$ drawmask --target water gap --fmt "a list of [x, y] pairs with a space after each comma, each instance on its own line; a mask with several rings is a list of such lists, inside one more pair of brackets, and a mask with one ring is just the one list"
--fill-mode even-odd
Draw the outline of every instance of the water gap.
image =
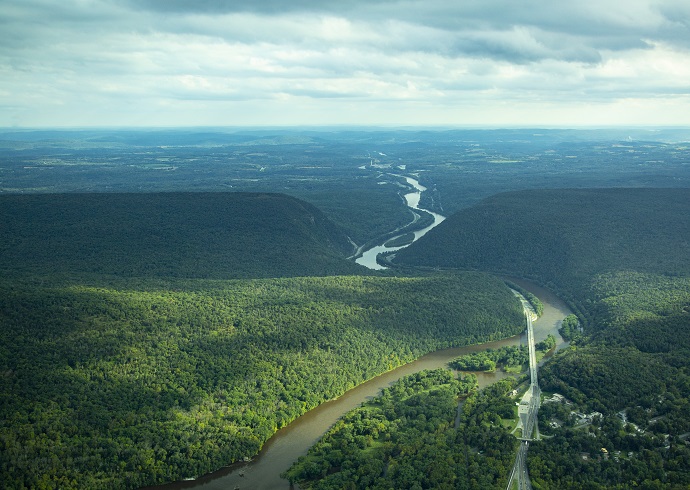
[[[443, 221], [445, 217], [441, 215], [423, 208], [419, 207], [422, 194], [427, 188], [419, 184], [418, 180], [405, 175], [406, 182], [415, 190], [404, 195], [407, 206], [411, 209], [413, 213], [416, 211], [423, 211], [430, 214], [434, 219], [432, 223], [425, 228], [415, 231], [413, 242], [425, 235], [428, 231], [435, 227]], [[388, 253], [396, 251], [409, 246], [409, 244], [395, 247], [386, 247], [385, 243], [407, 233], [404, 233], [387, 239], [381, 244], [373, 247], [365, 251], [360, 257], [356, 259], [356, 263], [371, 269], [376, 270], [386, 269], [386, 267], [378, 263], [376, 259], [379, 254], [384, 252]]]

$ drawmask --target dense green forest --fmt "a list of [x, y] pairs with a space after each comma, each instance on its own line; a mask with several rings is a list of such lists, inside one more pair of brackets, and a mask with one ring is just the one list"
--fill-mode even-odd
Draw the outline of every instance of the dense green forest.
[[195, 277], [214, 278], [271, 277], [367, 273], [366, 269], [343, 259], [354, 251], [346, 234], [312, 205], [286, 195], [241, 193], [177, 193], [144, 194], [53, 194], [0, 196], [0, 224], [4, 238], [0, 244], [0, 269], [6, 273], [68, 274], [85, 273], [131, 277]]
[[[461, 356], [455, 359], [449, 363], [450, 367], [462, 371], [495, 371], [497, 367], [508, 370], [520, 372], [527, 369], [529, 364], [529, 358], [528, 347], [525, 345], [517, 346], [506, 346], [495, 349], [490, 349]], [[556, 346], [556, 340], [554, 336], [549, 334], [546, 339], [536, 344], [535, 347], [538, 361], [545, 356], [544, 355]]]
[[410, 221], [411, 215], [399, 194], [406, 192], [391, 174], [417, 175], [428, 191], [422, 197], [422, 206], [447, 216], [500, 192], [524, 189], [618, 187], [690, 187], [687, 143], [690, 133], [686, 128], [569, 130], [559, 129], [443, 130], [323, 128], [319, 129], [238, 128], [199, 130], [0, 130], [0, 193], [132, 192], [217, 191], [286, 193], [315, 205], [360, 245]]
[[612, 488], [625, 489], [637, 486], [644, 488], [688, 488], [690, 484], [690, 449], [686, 443], [690, 430], [690, 278], [628, 272], [600, 275], [593, 283], [590, 293], [600, 320], [586, 341], [578, 341], [578, 347], [558, 354], [552, 362], [545, 365], [540, 374], [543, 389], [560, 392], [584, 411], [596, 410], [603, 414], [603, 420], [588, 426], [574, 427], [572, 422], [555, 431], [549, 431], [549, 424], [555, 419], [567, 421], [570, 408], [561, 414], [540, 410], [540, 425], [543, 431], [553, 432], [554, 438], [531, 444], [529, 466], [535, 488]]
[[[369, 271], [342, 259], [360, 245], [412, 219], [400, 196], [407, 191], [396, 174], [415, 174], [426, 188], [421, 204], [444, 214], [461, 211], [397, 258], [404, 264], [494, 271], [530, 278], [555, 290], [572, 306], [585, 330], [539, 372], [545, 389], [564, 394], [574, 405], [546, 404], [540, 413], [540, 429], [552, 438], [530, 444], [530, 470], [535, 488], [688, 488], [690, 320], [690, 192], [686, 189], [568, 189], [506, 193], [478, 202], [498, 191], [544, 187], [688, 187], [687, 146], [677, 144], [688, 132], [661, 131], [653, 143], [645, 131], [614, 135], [605, 131], [347, 131], [294, 133], [268, 130], [239, 132], [23, 132], [0, 135], [2, 183], [0, 201], [0, 482], [7, 488], [126, 488], [198, 475], [255, 452], [272, 432], [308, 409], [381, 372], [435, 348], [509, 336], [523, 329], [521, 306], [499, 282], [480, 274], [441, 275], [421, 278], [369, 278]], [[458, 381], [436, 374], [410, 381], [374, 421], [385, 425], [389, 439], [373, 433], [375, 403], [344, 423], [343, 455], [319, 447], [329, 464], [307, 458], [307, 477], [317, 489], [331, 476], [403, 488], [441, 483], [478, 488], [504, 487], [515, 441], [497, 426], [513, 402], [504, 396], [504, 383], [466, 400], [455, 430], [448, 425], [457, 406]], [[571, 410], [602, 412], [591, 424], [578, 425]], [[24, 193], [86, 192], [120, 193], [20, 195]]]
[[675, 274], [690, 274], [690, 189], [561, 189], [513, 192], [501, 194], [486, 199], [476, 206], [454, 214], [417, 242], [396, 254], [395, 262], [400, 264], [485, 270], [508, 273], [534, 279], [567, 291], [587, 284], [594, 275], [610, 271], [631, 270]]
[[570, 341], [576, 338], [581, 332], [580, 323], [576, 315], [570, 314], [563, 319], [561, 326], [559, 329], [559, 333], [565, 341]]
[[464, 355], [455, 359], [449, 363], [450, 367], [462, 371], [495, 371], [497, 367], [521, 367], [529, 361], [527, 346], [521, 345], [519, 346], [507, 346], [496, 349], [488, 349], [485, 351]]
[[[542, 389], [563, 394], [573, 405], [569, 407], [540, 409], [540, 429], [554, 437], [531, 443], [528, 462], [534, 488], [687, 488], [690, 481], [690, 452], [686, 444], [690, 427], [690, 190], [619, 189], [611, 190], [536, 191], [495, 196], [474, 209], [454, 215], [406, 252], [399, 252], [400, 262], [492, 270], [530, 277], [557, 289], [573, 306], [587, 327], [581, 334], [573, 318], [564, 325], [576, 334], [571, 347], [558, 353], [539, 371]], [[574, 427], [573, 412], [602, 414], [589, 423]]]
[[5, 488], [128, 488], [200, 475], [255, 453], [273, 432], [313, 407], [382, 372], [441, 347], [470, 344], [515, 335], [525, 327], [520, 303], [499, 279], [476, 272], [413, 278], [346, 276], [223, 281], [170, 279], [61, 280], [38, 276], [0, 280], [0, 478]]
[[[318, 490], [335, 489], [446, 489], [463, 488], [480, 490], [505, 487], [518, 441], [503, 428], [502, 419], [513, 419], [515, 401], [508, 396], [514, 385], [513, 379], [502, 380], [479, 392], [475, 391], [476, 379], [473, 375], [457, 380], [448, 370], [423, 371], [406, 377], [384, 391], [380, 396], [347, 414], [304, 456], [300, 458], [284, 475], [292, 482], [298, 482], [301, 488]], [[469, 396], [458, 406], [458, 399], [469, 392]]]

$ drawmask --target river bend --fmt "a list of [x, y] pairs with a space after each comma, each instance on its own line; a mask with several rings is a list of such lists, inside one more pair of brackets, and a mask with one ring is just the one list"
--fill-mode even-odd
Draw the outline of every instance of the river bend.
[[[444, 216], [419, 207], [422, 194], [427, 188], [419, 184], [418, 180], [411, 177], [405, 176], [407, 183], [415, 190], [404, 195], [404, 197], [408, 207], [414, 212], [417, 211], [423, 211], [430, 214], [433, 218], [433, 223], [422, 229], [414, 232], [414, 238], [413, 242], [424, 236], [427, 232], [445, 220]], [[396, 247], [387, 247], [383, 244], [373, 247], [365, 251], [360, 257], [356, 259], [356, 263], [374, 270], [379, 270], [386, 269], [386, 267], [378, 263], [376, 258], [380, 253], [389, 252], [393, 252], [409, 246], [410, 244]], [[391, 237], [385, 240], [384, 243], [401, 236], [402, 234]]]
[[[382, 389], [388, 387], [404, 376], [426, 369], [446, 367], [449, 361], [463, 354], [509, 345], [517, 345], [525, 341], [520, 335], [511, 338], [489, 343], [458, 348], [445, 349], [428, 354], [415, 361], [383, 374], [352, 389], [337, 399], [327, 402], [308, 412], [274, 434], [266, 443], [258, 455], [251, 462], [237, 463], [193, 481], [178, 482], [150, 488], [161, 490], [176, 490], [196, 488], [207, 490], [249, 489], [258, 490], [289, 489], [289, 483], [279, 476], [301, 455], [306, 454], [308, 450], [339, 418], [365, 401], [379, 394]], [[562, 319], [571, 312], [565, 304], [551, 292], [530, 283], [510, 278], [515, 282], [539, 297], [544, 305], [543, 315], [533, 323], [536, 343], [542, 340], [550, 333], [557, 337], [560, 348], [564, 343], [558, 332]], [[478, 373], [480, 386], [485, 386], [509, 375], [502, 372], [490, 373]]]

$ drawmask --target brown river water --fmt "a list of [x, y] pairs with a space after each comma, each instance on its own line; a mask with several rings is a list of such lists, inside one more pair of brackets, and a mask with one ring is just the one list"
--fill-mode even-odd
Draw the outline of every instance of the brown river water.
[[[278, 475], [284, 471], [300, 456], [306, 454], [308, 449], [344, 414], [379, 394], [382, 389], [388, 387], [404, 376], [426, 369], [446, 367], [448, 362], [463, 354], [525, 342], [524, 337], [519, 335], [508, 339], [477, 345], [439, 350], [421, 357], [415, 361], [383, 374], [352, 389], [337, 399], [327, 402], [308, 412], [274, 434], [265, 444], [259, 454], [249, 462], [236, 463], [210, 474], [202, 476], [192, 481], [184, 481], [148, 488], [152, 490], [177, 490], [186, 489], [221, 490], [246, 489], [257, 490], [290, 489], [289, 483]], [[566, 346], [557, 331], [563, 318], [571, 313], [565, 303], [549, 291], [531, 283], [512, 278], [510, 279], [539, 297], [544, 305], [543, 315], [533, 323], [536, 343], [542, 340], [550, 333], [556, 336], [559, 348]], [[480, 386], [486, 386], [509, 375], [503, 372], [477, 373]]]

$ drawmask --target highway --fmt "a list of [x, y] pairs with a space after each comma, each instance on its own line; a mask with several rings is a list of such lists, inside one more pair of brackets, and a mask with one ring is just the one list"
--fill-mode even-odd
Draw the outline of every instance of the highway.
[[521, 442], [506, 490], [512, 490], [515, 481], [518, 489], [532, 489], [526, 463], [528, 446], [537, 423], [537, 415], [540, 403], [540, 392], [537, 375], [537, 365], [535, 344], [531, 313], [526, 304], [526, 300], [520, 295], [527, 321], [527, 338], [529, 357], [530, 386], [524, 395], [518, 407], [518, 414], [522, 428]]

